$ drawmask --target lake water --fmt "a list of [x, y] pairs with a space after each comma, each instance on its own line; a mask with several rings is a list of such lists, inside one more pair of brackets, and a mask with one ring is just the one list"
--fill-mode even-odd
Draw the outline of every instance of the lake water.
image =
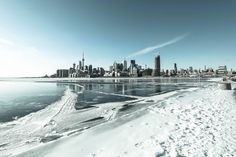
[[42, 109], [61, 98], [64, 92], [65, 88], [65, 86], [58, 86], [54, 83], [30, 82], [4, 81], [0, 81], [0, 122], [4, 122], [11, 121], [15, 119], [19, 118], [33, 112], [36, 112]]

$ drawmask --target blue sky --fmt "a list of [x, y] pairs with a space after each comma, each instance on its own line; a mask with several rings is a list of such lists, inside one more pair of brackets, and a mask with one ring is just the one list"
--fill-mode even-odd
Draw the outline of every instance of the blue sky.
[[[38, 76], [55, 73], [56, 68], [69, 68], [74, 62], [78, 62], [84, 51], [86, 64], [93, 64], [95, 67], [102, 66], [106, 69], [115, 61], [121, 61], [126, 58], [128, 59], [135, 59], [137, 63], [153, 67], [154, 57], [158, 51], [161, 55], [162, 68], [172, 68], [175, 62], [179, 68], [185, 68], [192, 66], [195, 68], [203, 68], [204, 66], [216, 68], [220, 65], [225, 65], [236, 70], [236, 63], [233, 58], [236, 58], [236, 0], [181, 0], [177, 1], [173, 0], [149, 0], [145, 1], [133, 0], [22, 0], [0, 0], [0, 76]], [[142, 50], [146, 52], [140, 54]]]

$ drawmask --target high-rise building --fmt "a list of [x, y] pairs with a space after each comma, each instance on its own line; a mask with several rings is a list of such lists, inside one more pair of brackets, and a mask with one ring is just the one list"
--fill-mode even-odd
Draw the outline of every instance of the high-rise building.
[[123, 64], [121, 63], [117, 63], [117, 72], [121, 72], [123, 69]]
[[88, 66], [86, 64], [84, 67], [85, 72], [86, 71], [88, 71]]
[[83, 62], [79, 61], [79, 70], [82, 70], [82, 63]]
[[85, 61], [84, 57], [84, 53], [83, 52], [82, 64], [82, 70], [85, 70], [85, 68], [84, 65], [85, 67], [84, 61]]
[[161, 71], [160, 62], [160, 55], [157, 55], [157, 57], [155, 57], [155, 66], [153, 72], [153, 76], [160, 76], [160, 69]]
[[178, 73], [177, 69], [177, 65], [178, 64], [174, 63], [174, 71], [176, 75]]
[[92, 73], [92, 68], [93, 70], [92, 65], [89, 65], [89, 71], [88, 69], [90, 76]]
[[131, 60], [130, 63], [129, 71], [129, 75], [132, 77], [134, 77], [135, 71], [136, 70], [137, 72], [135, 65], [135, 60]]
[[135, 60], [131, 60], [130, 63], [132, 66], [135, 66]]
[[125, 59], [123, 62], [123, 71], [127, 70], [127, 61]]
[[113, 66], [115, 74], [115, 77], [119, 76], [118, 75], [117, 63], [115, 61], [113, 65]]

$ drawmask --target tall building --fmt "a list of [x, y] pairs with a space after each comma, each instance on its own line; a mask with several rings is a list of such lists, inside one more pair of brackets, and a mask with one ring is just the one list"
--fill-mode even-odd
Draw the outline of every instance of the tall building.
[[130, 62], [131, 66], [135, 66], [135, 60], [131, 60]]
[[117, 63], [115, 61], [113, 65], [113, 66], [115, 74], [115, 77], [119, 76], [118, 75]]
[[86, 71], [88, 71], [88, 66], [86, 64], [84, 67], [85, 72]]
[[177, 65], [178, 64], [174, 63], [174, 71], [176, 75], [178, 73], [177, 69]]
[[83, 62], [79, 61], [79, 70], [82, 70], [82, 63]]
[[160, 72], [161, 69], [160, 64], [160, 55], [157, 55], [157, 57], [155, 57], [155, 66], [153, 72], [153, 76], [160, 76], [161, 73]]
[[135, 66], [135, 60], [130, 60], [129, 73], [130, 76], [134, 75], [133, 74], [133, 70]]
[[89, 71], [88, 69], [90, 76], [92, 73], [92, 68], [93, 70], [92, 65], [89, 65]]
[[127, 61], [125, 59], [123, 62], [123, 71], [127, 70]]
[[117, 63], [117, 72], [121, 72], [124, 68], [123, 69], [123, 64], [121, 63]]
[[84, 65], [85, 67], [84, 61], [85, 61], [84, 57], [84, 53], [83, 52], [82, 64], [82, 70], [85, 70], [85, 68]]

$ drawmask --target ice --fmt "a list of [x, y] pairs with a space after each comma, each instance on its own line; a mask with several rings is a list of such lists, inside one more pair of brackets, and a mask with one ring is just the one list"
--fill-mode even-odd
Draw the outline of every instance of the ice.
[[[136, 157], [152, 157], [169, 156], [173, 157], [192, 156], [236, 156], [236, 115], [235, 98], [232, 91], [226, 91], [220, 90], [215, 84], [204, 88], [194, 89], [177, 92], [168, 93], [162, 95], [144, 98], [142, 101], [153, 100], [154, 104], [149, 106], [145, 109], [139, 110], [132, 114], [125, 115], [119, 118], [87, 130], [81, 134], [74, 135], [73, 138], [68, 138], [59, 143], [53, 144], [53, 149], [48, 149], [46, 154], [43, 148], [34, 150], [29, 153], [26, 153], [22, 156], [32, 156], [37, 152], [39, 156], [54, 157], [72, 156], [91, 157], [121, 157], [125, 156]], [[104, 108], [113, 105], [109, 104], [104, 104]]]
[[42, 138], [52, 131], [54, 126], [57, 125], [57, 119], [60, 117], [64, 116], [69, 113], [67, 112], [72, 112], [74, 109], [74, 103], [75, 105], [77, 95], [73, 93], [68, 89], [67, 89], [64, 96], [58, 101], [39, 111], [28, 115], [12, 122], [11, 122], [0, 124], [0, 135], [1, 133], [0, 145], [5, 144], [4, 146], [0, 147], [0, 156], [3, 155], [11, 155], [16, 154], [29, 148], [36, 146], [40, 142], [41, 138]]
[[75, 110], [75, 105], [77, 98], [77, 94], [69, 89], [65, 91], [65, 94], [60, 101], [50, 105], [44, 109], [11, 122], [0, 125], [0, 132], [1, 136], [0, 143], [0, 156], [17, 156], [22, 157], [41, 156], [52, 157], [61, 156], [104, 157], [143, 156], [147, 157], [170, 156], [221, 156], [226, 155], [231, 156], [236, 155], [235, 149], [236, 143], [236, 134], [235, 99], [232, 91], [224, 91], [219, 89], [216, 83], [211, 82], [198, 87], [182, 89], [158, 95], [148, 96], [144, 97], [109, 93], [101, 93], [117, 96], [123, 96], [135, 98], [135, 100], [131, 100], [119, 102], [111, 102], [100, 104], [95, 104], [91, 107]]

